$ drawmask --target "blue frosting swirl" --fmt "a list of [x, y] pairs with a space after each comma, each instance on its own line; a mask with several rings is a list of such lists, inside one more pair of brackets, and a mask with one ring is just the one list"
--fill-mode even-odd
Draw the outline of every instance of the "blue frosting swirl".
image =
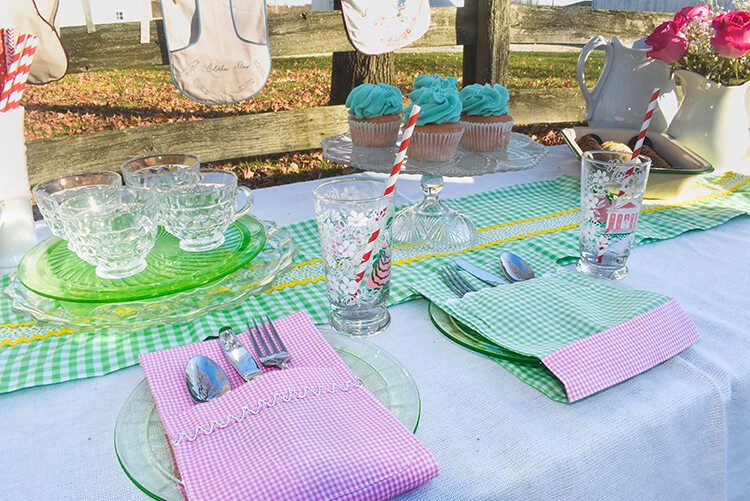
[[429, 75], [425, 74], [416, 77], [414, 81], [414, 91], [420, 88], [438, 86], [446, 86], [452, 88], [457, 88], [457, 79], [454, 77], [449, 77], [445, 78], [438, 74], [433, 74]]
[[509, 93], [507, 89], [499, 84], [489, 85], [491, 84], [475, 84], [464, 87], [460, 93], [460, 98], [462, 105], [464, 114], [476, 116], [496, 116], [505, 115], [509, 113], [508, 103], [509, 99]]
[[401, 113], [403, 107], [402, 103], [403, 97], [401, 91], [396, 87], [383, 83], [373, 84], [365, 83], [354, 88], [350, 93], [345, 103], [351, 115], [359, 119], [376, 118], [384, 115]]
[[417, 88], [409, 96], [413, 104], [410, 105], [405, 111], [405, 116], [408, 117], [414, 104], [421, 106], [421, 111], [417, 120], [417, 125], [454, 123], [459, 121], [462, 107], [458, 91], [457, 89], [438, 85], [439, 86]]

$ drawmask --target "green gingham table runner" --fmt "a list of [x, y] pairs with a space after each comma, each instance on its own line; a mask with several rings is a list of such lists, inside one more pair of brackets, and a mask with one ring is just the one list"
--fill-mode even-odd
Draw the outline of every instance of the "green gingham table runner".
[[478, 291], [458, 299], [443, 282], [424, 278], [413, 285], [414, 289], [491, 342], [515, 353], [536, 358], [537, 362], [516, 362], [493, 357], [516, 376], [556, 401], [574, 402], [628, 379], [670, 358], [691, 345], [698, 339], [697, 328], [675, 300], [658, 293], [631, 289], [609, 280], [599, 279], [568, 270], [559, 269], [536, 279], [497, 287], [489, 287], [465, 275]]
[[[250, 316], [267, 312], [276, 318], [305, 309], [316, 323], [326, 323], [328, 306], [315, 221], [309, 220], [288, 226], [299, 249], [293, 269], [281, 278], [273, 288], [230, 310], [211, 313], [190, 323], [154, 327], [133, 333], [106, 331], [78, 333], [66, 327], [39, 324], [28, 317], [12, 311], [10, 300], [4, 296], [0, 297], [0, 394], [23, 388], [101, 375], [138, 363], [138, 354], [199, 341], [216, 332], [222, 325], [242, 325]], [[579, 182], [577, 178], [563, 176], [558, 179], [518, 185], [446, 201], [470, 216], [479, 230], [479, 242], [472, 247], [448, 253], [425, 253], [417, 247], [394, 250], [390, 302], [396, 304], [415, 298], [417, 294], [410, 285], [425, 276], [435, 276], [437, 268], [460, 253], [480, 265], [493, 266], [503, 251], [510, 250], [523, 256], [539, 274], [576, 260], [578, 254]], [[705, 176], [699, 186], [683, 199], [677, 201], [645, 203], [635, 244], [639, 245], [676, 236], [686, 231], [711, 228], [738, 216], [750, 213], [750, 177], [732, 173], [722, 176]], [[9, 277], [0, 277], [0, 287], [5, 289], [9, 283]]]

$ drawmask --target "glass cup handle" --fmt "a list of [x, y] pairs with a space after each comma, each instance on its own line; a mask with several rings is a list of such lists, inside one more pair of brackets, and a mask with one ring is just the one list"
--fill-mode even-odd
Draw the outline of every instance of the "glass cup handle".
[[250, 211], [252, 209], [254, 202], [254, 196], [250, 188], [243, 186], [238, 186], [237, 191], [237, 195], [243, 194], [245, 198], [245, 202], [243, 206], [235, 212], [235, 218], [238, 218]]

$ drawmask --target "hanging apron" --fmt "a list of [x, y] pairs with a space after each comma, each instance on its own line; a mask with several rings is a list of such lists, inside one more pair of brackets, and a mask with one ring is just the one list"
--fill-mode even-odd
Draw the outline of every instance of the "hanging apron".
[[22, 33], [34, 34], [39, 38], [37, 48], [29, 74], [28, 81], [34, 84], [44, 84], [61, 79], [66, 74], [68, 67], [68, 58], [59, 37], [53, 26], [58, 4], [58, 0], [40, 0], [37, 6], [33, 0], [0, 0], [0, 27], [14, 28], [16, 37]]
[[248, 99], [261, 90], [270, 74], [271, 63], [267, 32], [265, 0], [180, 0], [176, 3], [172, 0], [162, 0], [161, 5], [173, 82], [184, 95], [203, 104], [228, 104]]
[[424, 35], [428, 30], [430, 23], [430, 9], [429, 0], [342, 0], [342, 14], [349, 39], [353, 46], [360, 52], [371, 55], [375, 55], [394, 51], [412, 43]]

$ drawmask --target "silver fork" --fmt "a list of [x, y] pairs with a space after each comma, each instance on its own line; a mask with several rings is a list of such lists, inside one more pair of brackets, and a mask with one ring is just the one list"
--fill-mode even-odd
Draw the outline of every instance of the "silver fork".
[[265, 323], [262, 318], [253, 317], [253, 328], [247, 322], [248, 333], [255, 351], [262, 365], [267, 366], [275, 366], [283, 369], [287, 368], [286, 361], [290, 358], [289, 354], [273, 324], [273, 322], [267, 314]]
[[460, 298], [470, 292], [475, 292], [478, 290], [463, 277], [459, 273], [453, 265], [445, 265], [439, 269], [440, 276], [449, 289]]

